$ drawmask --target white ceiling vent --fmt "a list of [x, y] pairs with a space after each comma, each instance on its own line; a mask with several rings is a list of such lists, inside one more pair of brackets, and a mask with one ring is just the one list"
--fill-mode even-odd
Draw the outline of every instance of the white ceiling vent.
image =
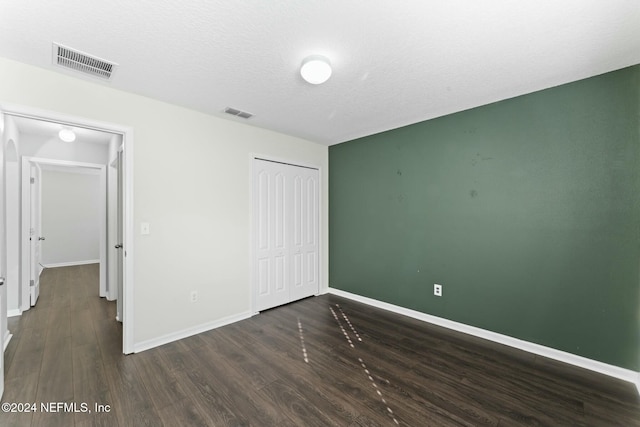
[[68, 47], [53, 42], [53, 64], [106, 80], [110, 80], [118, 64], [116, 64]]
[[253, 114], [239, 110], [230, 107], [226, 107], [224, 111], [225, 113], [240, 117], [246, 119], [250, 119], [253, 115]]

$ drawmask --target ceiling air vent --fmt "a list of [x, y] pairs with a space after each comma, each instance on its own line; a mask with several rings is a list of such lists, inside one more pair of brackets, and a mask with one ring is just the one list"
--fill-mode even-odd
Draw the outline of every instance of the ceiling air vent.
[[246, 119], [250, 119], [253, 115], [253, 114], [239, 110], [230, 107], [226, 107], [224, 111], [225, 113], [240, 117]]
[[53, 57], [54, 65], [56, 65], [106, 80], [110, 80], [117, 64], [92, 56], [80, 51], [55, 43], [53, 43]]

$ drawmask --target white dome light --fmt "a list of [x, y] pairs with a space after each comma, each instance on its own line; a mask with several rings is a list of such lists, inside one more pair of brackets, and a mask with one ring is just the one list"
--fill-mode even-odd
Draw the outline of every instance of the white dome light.
[[74, 132], [70, 129], [65, 128], [59, 131], [59, 137], [62, 141], [67, 142], [73, 142], [76, 138], [76, 136]]
[[329, 61], [326, 57], [318, 55], [313, 55], [304, 59], [300, 70], [301, 75], [306, 82], [316, 85], [324, 83], [329, 79], [332, 73], [332, 69]]

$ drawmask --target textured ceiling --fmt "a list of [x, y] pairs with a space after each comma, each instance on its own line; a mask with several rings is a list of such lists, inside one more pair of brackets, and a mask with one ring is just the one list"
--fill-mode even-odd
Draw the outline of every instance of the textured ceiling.
[[[327, 0], [323, 1], [277, 0], [216, 1], [141, 0], [0, 0], [0, 56], [65, 73], [51, 64], [53, 41], [120, 64], [111, 82], [96, 82], [233, 120], [328, 144], [333, 144], [580, 79], [640, 63], [640, 1], [636, 0]], [[318, 86], [307, 85], [298, 75], [302, 59], [311, 54], [322, 54], [330, 58], [335, 69], [329, 82]], [[256, 116], [246, 121], [221, 113], [228, 106], [251, 112]]]

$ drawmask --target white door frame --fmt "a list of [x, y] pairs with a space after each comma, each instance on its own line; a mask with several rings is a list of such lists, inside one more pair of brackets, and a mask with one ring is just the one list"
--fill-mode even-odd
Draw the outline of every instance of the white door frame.
[[134, 353], [134, 261], [133, 186], [133, 151], [134, 133], [131, 127], [58, 113], [28, 107], [5, 104], [0, 104], [0, 112], [8, 115], [52, 122], [74, 127], [79, 127], [122, 135], [124, 174], [124, 238], [125, 262], [123, 274], [124, 286], [124, 294], [123, 307], [123, 354]]
[[255, 184], [256, 178], [255, 160], [262, 160], [269, 161], [318, 170], [318, 289], [315, 295], [320, 295], [323, 281], [323, 251], [322, 226], [323, 222], [322, 207], [322, 187], [323, 171], [320, 165], [269, 155], [256, 153], [250, 153], [249, 158], [250, 183], [249, 200], [249, 206], [251, 206], [250, 221], [250, 235], [249, 242], [250, 266], [250, 306], [252, 315], [258, 314], [257, 305], [257, 289], [255, 288], [256, 248], [257, 237], [255, 224], [254, 199], [257, 189]]
[[7, 266], [7, 240], [6, 199], [6, 151], [10, 144], [17, 158], [17, 149], [13, 140], [6, 138], [4, 134], [7, 125], [4, 115], [0, 113], [0, 145], [0, 274], [1, 278], [0, 291], [0, 400], [3, 396], [4, 388], [4, 370], [5, 372], [4, 359], [5, 351], [11, 338], [7, 325], [7, 280], [9, 276]]
[[[30, 170], [32, 165], [41, 166], [55, 166], [73, 169], [87, 169], [99, 171], [100, 179], [100, 196], [99, 217], [100, 225], [99, 250], [100, 256], [99, 293], [100, 297], [106, 297], [107, 263], [107, 212], [106, 165], [89, 163], [22, 156], [22, 230], [21, 239], [23, 243], [21, 260], [31, 259], [30, 248], [27, 244], [30, 234], [30, 222], [32, 206], [32, 200], [30, 196]], [[29, 296], [29, 290], [32, 262], [22, 262], [22, 297]], [[29, 303], [23, 299], [21, 310], [29, 309]], [[41, 197], [41, 191], [37, 197]]]
[[[28, 212], [23, 209], [22, 225], [27, 223], [26, 218], [28, 218], [30, 226], [29, 231], [29, 240], [30, 244], [29, 259], [29, 277], [35, 277], [33, 289], [30, 285], [30, 307], [36, 304], [39, 294], [39, 278], [42, 271], [40, 268], [42, 264], [40, 262], [42, 253], [41, 250], [40, 237], [42, 237], [41, 204], [42, 199], [41, 194], [41, 169], [39, 164], [33, 164], [29, 166], [30, 172], [30, 177], [34, 180], [33, 184], [26, 185], [27, 183], [22, 180], [21, 185], [23, 190], [29, 188], [29, 207]], [[21, 241], [26, 243], [25, 237], [21, 231]], [[37, 234], [39, 240], [33, 240]], [[35, 219], [37, 226], [33, 227]], [[24, 163], [21, 170], [25, 170]], [[34, 260], [38, 262], [37, 266]], [[35, 186], [35, 193], [33, 191]]]

